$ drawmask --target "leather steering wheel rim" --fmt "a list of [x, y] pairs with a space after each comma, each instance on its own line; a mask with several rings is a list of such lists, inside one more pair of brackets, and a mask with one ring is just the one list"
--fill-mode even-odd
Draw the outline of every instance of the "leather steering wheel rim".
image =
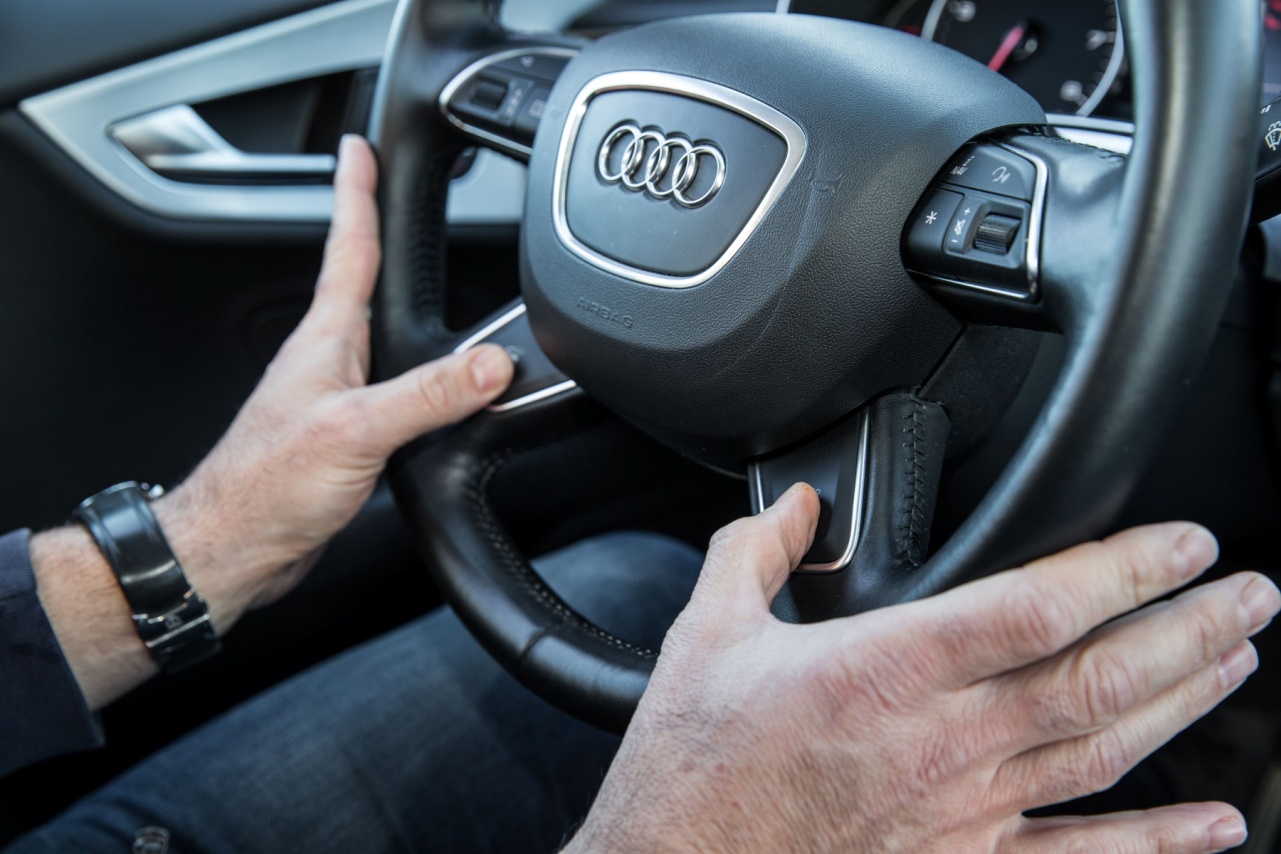
[[[1128, 162], [1114, 170], [1120, 187], [1105, 218], [1115, 230], [1116, 258], [1063, 259], [1084, 281], [1096, 275], [1101, 284], [1066, 310], [1062, 333], [1071, 341], [1067, 362], [1031, 432], [994, 487], [962, 527], [910, 578], [860, 608], [918, 598], [1098, 535], [1118, 511], [1157, 449], [1161, 431], [1206, 356], [1226, 301], [1248, 211], [1261, 50], [1257, 7], [1249, 0], [1212, 4], [1191, 0], [1120, 0], [1122, 19], [1135, 71], [1136, 137]], [[603, 416], [600, 408], [580, 393], [523, 407], [519, 412], [486, 413], [446, 433], [421, 440], [394, 456], [388, 472], [403, 514], [446, 598], [485, 647], [523, 683], [563, 709], [608, 730], [624, 729], [646, 685], [656, 655], [613, 637], [579, 617], [540, 580], [506, 534], [484, 495], [491, 477], [515, 453], [566, 437]], [[376, 102], [372, 134], [382, 164], [383, 272], [372, 308], [375, 375], [392, 376], [451, 349], [459, 339], [445, 324], [445, 199], [453, 160], [468, 143], [442, 116], [437, 102], [444, 83], [483, 52], [523, 43], [497, 24], [497, 3], [474, 0], [402, 0]], [[1068, 171], [1055, 178], [1068, 191], [1090, 192]], [[1045, 227], [1071, 233], [1073, 224], [1049, 211]], [[1048, 299], [1072, 303], [1076, 291]]]

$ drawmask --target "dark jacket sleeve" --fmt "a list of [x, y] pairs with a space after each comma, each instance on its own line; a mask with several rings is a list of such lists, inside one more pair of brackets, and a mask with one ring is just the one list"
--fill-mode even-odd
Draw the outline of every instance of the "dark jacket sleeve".
[[101, 746], [102, 734], [82, 695], [39, 600], [28, 548], [30, 531], [22, 530], [0, 537], [0, 777], [19, 768], [56, 755]]

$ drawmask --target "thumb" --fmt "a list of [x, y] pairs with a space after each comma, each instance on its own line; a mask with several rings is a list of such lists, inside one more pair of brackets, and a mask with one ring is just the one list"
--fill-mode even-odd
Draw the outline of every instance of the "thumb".
[[798, 483], [785, 492], [771, 507], [754, 517], [740, 519], [721, 529], [712, 538], [702, 574], [692, 600], [720, 610], [727, 608], [765, 613], [789, 575], [799, 564], [812, 542], [819, 514], [818, 494], [808, 484]]
[[514, 370], [512, 361], [504, 348], [487, 344], [424, 364], [390, 380], [370, 386], [357, 392], [364, 397], [364, 409], [370, 425], [370, 436], [378, 452], [388, 455], [401, 446], [432, 430], [460, 421], [481, 409], [501, 394], [511, 382]]

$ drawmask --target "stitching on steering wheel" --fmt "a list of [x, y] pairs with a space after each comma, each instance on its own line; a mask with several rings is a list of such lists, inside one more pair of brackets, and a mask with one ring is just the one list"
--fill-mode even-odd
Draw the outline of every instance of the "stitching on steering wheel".
[[445, 329], [445, 308], [446, 212], [449, 176], [459, 150], [452, 148], [426, 168], [422, 179], [423, 189], [413, 195], [422, 202], [413, 206], [411, 226], [411, 256], [409, 260], [413, 284], [413, 304], [417, 313], [435, 327], [433, 332]]
[[908, 494], [904, 500], [904, 516], [898, 528], [902, 534], [899, 543], [901, 553], [915, 568], [924, 562], [922, 543], [924, 531], [924, 511], [922, 505], [924, 501], [923, 466], [924, 454], [921, 447], [922, 435], [921, 414], [924, 406], [914, 399], [911, 411], [903, 417], [911, 423], [901, 431], [910, 437], [903, 447], [911, 449], [911, 457], [905, 468], [908, 484]]
[[543, 442], [527, 446], [512, 446], [488, 456], [481, 462], [484, 468], [480, 477], [467, 486], [467, 498], [477, 515], [482, 529], [491, 546], [497, 551], [508, 571], [564, 624], [571, 624], [591, 635], [615, 647], [634, 654], [643, 659], [650, 660], [657, 658], [657, 652], [633, 644], [603, 630], [579, 616], [562, 601], [515, 551], [509, 539], [502, 531], [484, 495], [487, 487], [492, 478], [516, 453], [550, 445], [566, 437], [554, 436]]

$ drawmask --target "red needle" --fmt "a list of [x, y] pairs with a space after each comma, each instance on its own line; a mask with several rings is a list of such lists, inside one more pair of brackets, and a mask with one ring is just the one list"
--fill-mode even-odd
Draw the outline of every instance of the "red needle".
[[987, 65], [994, 72], [1000, 72], [1003, 67], [1015, 50], [1027, 35], [1027, 25], [1019, 22], [1006, 35], [996, 53]]

